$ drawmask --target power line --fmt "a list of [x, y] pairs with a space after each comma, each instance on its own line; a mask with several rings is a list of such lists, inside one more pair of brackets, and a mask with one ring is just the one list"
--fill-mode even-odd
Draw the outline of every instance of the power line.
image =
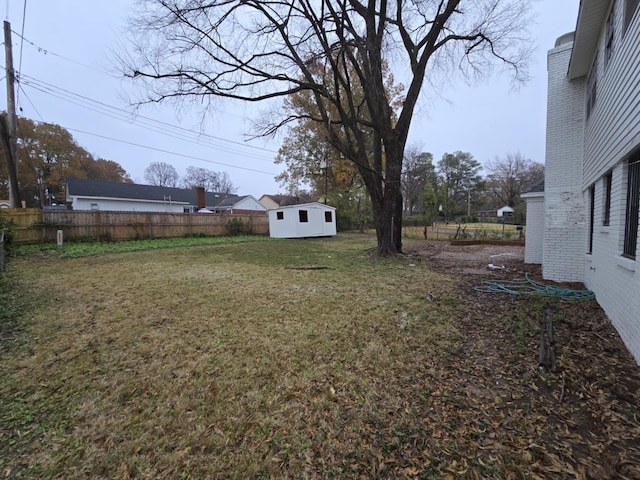
[[43, 122], [44, 122], [44, 118], [43, 117], [35, 106], [34, 104], [29, 97], [26, 92], [23, 88], [21, 84], [18, 84], [19, 91], [22, 91], [25, 97], [31, 105], [34, 110], [38, 115]]
[[[23, 49], [24, 41], [22, 35], [20, 35], [21, 39], [20, 45], [19, 60], [18, 71], [22, 70]], [[22, 27], [21, 29], [23, 35], [24, 31], [26, 22], [26, 16], [27, 0], [24, 0], [23, 7]], [[17, 102], [19, 105], [20, 101], [19, 95], [20, 93], [20, 89], [18, 89], [17, 96]], [[19, 77], [17, 77], [17, 81], [19, 84]]]
[[[271, 154], [278, 153], [269, 149], [222, 138], [208, 134], [195, 132], [191, 130], [138, 114], [134, 117], [144, 123], [132, 121], [132, 114], [125, 110], [90, 98], [48, 83], [27, 75], [23, 75], [23, 84], [41, 92], [99, 113], [109, 117], [135, 124], [140, 127], [185, 141], [184, 137], [176, 134], [176, 129], [190, 136], [192, 140], [202, 144], [202, 139], [208, 139], [207, 144], [228, 153], [240, 155], [246, 155], [245, 151], [239, 150], [233, 146], [238, 146], [243, 149], [250, 149]], [[263, 157], [262, 160], [271, 162], [273, 157]], [[229, 145], [223, 146], [215, 143], [215, 140]]]
[[40, 46], [25, 37], [17, 32], [14, 31], [12, 32], [22, 39], [20, 40], [23, 41], [35, 48], [39, 53], [43, 53], [45, 55], [50, 55], [85, 68], [107, 75], [113, 78], [118, 78], [110, 72], [105, 70], [99, 69], [91, 65], [86, 64], [62, 55]]
[[274, 172], [268, 172], [260, 170], [215, 161], [194, 156], [166, 150], [154, 147], [152, 147], [132, 142], [94, 133], [68, 127], [63, 127], [70, 131], [81, 133], [101, 138], [126, 144], [159, 152], [181, 157], [197, 160], [205, 162], [242, 170], [275, 176]]

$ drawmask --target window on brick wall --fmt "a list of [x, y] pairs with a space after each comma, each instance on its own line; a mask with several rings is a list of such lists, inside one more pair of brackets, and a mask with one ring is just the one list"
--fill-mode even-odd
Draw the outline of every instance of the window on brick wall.
[[595, 185], [592, 185], [589, 190], [590, 212], [589, 235], [588, 253], [591, 254], [593, 251], [594, 222], [595, 216]]
[[603, 217], [603, 226], [610, 226], [611, 202], [612, 178], [612, 172], [610, 172], [604, 176], [603, 181], [604, 199], [603, 206], [604, 204]]
[[627, 29], [633, 18], [635, 13], [638, 11], [638, 5], [640, 4], [640, 0], [625, 0], [625, 7], [624, 30], [626, 34]]
[[613, 54], [614, 46], [614, 23], [615, 19], [614, 15], [615, 9], [615, 1], [613, 1], [610, 10], [605, 26], [605, 35], [604, 62], [606, 68]]
[[588, 120], [596, 102], [597, 82], [597, 71], [598, 59], [597, 53], [592, 66], [587, 80], [586, 103], [586, 116], [587, 120]]
[[623, 251], [623, 256], [634, 259], [636, 258], [638, 227], [638, 218], [640, 211], [640, 151], [629, 159], [627, 169], [627, 190], [626, 213], [625, 229]]

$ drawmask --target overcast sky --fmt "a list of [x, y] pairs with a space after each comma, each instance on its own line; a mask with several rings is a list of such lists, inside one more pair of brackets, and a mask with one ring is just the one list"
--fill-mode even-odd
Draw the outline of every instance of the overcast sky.
[[[143, 106], [135, 116], [126, 101], [127, 86], [114, 72], [113, 52], [122, 48], [126, 20], [133, 0], [3, 0], [3, 13], [13, 29], [14, 65], [21, 79], [17, 92], [18, 114], [36, 121], [56, 123], [70, 130], [77, 142], [94, 156], [116, 161], [125, 169], [136, 183], [144, 183], [144, 170], [153, 161], [171, 163], [181, 175], [189, 165], [217, 171], [226, 171], [241, 195], [260, 196], [284, 191], [273, 178], [282, 168], [272, 162], [282, 139], [246, 141], [255, 105], [226, 104], [203, 122], [198, 112], [185, 110], [178, 112], [171, 106]], [[531, 0], [538, 22], [530, 28], [536, 40], [536, 48], [530, 68], [531, 82], [514, 91], [507, 76], [492, 77], [478, 85], [467, 86], [460, 82], [440, 89], [444, 97], [423, 101], [412, 125], [409, 141], [432, 153], [436, 162], [445, 153], [459, 150], [470, 152], [481, 164], [516, 150], [537, 162], [544, 162], [546, 102], [546, 52], [553, 47], [556, 38], [575, 29], [579, 0]], [[1, 94], [0, 109], [6, 109], [6, 96]]]

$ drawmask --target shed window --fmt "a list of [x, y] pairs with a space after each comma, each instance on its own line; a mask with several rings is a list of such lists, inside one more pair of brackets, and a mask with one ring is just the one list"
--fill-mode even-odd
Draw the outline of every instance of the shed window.
[[325, 222], [327, 223], [331, 223], [332, 221], [332, 212], [330, 211], [325, 211]]
[[92, 211], [96, 211], [100, 208], [98, 208], [98, 204], [96, 203], [91, 203], [90, 208]]
[[610, 172], [603, 178], [604, 194], [604, 201], [603, 224], [605, 226], [610, 226], [611, 201], [612, 179], [612, 172]]
[[627, 191], [626, 214], [625, 229], [623, 251], [623, 256], [633, 259], [637, 258], [636, 257], [638, 227], [638, 216], [640, 212], [640, 152], [630, 158], [628, 163], [627, 182]]
[[307, 210], [299, 210], [299, 219], [300, 223], [307, 223], [308, 221], [308, 214]]
[[276, 212], [276, 219], [279, 220], [283, 220], [284, 218], [284, 212], [280, 211]]

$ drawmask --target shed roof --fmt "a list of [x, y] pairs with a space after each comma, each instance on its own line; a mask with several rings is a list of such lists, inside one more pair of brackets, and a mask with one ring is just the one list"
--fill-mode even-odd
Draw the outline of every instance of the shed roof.
[[281, 207], [285, 206], [303, 204], [309, 202], [309, 198], [304, 197], [300, 196], [282, 195], [270, 195], [266, 194], [262, 196], [270, 199]]
[[308, 208], [312, 206], [318, 206], [334, 210], [336, 210], [336, 208], [335, 207], [318, 202], [310, 202], [306, 203], [303, 203], [294, 205], [290, 205], [279, 207], [273, 210], [293, 209], [300, 208]]

